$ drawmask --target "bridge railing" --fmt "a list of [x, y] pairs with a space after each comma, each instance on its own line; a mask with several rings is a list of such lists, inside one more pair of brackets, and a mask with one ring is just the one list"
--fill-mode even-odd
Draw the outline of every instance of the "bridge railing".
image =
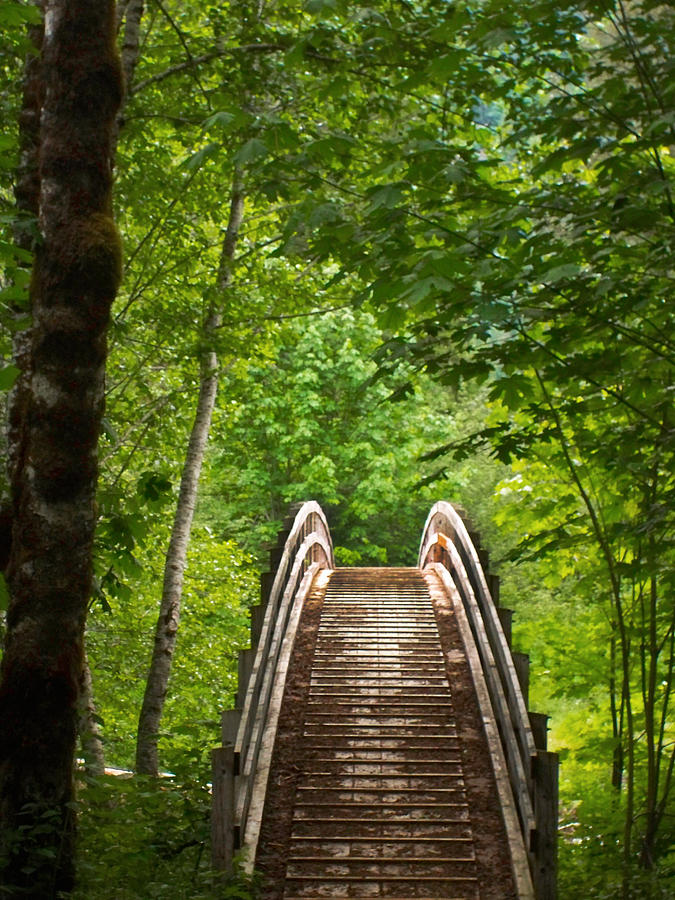
[[497, 729], [532, 878], [538, 900], [554, 900], [556, 893], [557, 777], [557, 755], [546, 751], [546, 716], [528, 713], [526, 700], [528, 676], [528, 658], [510, 651], [510, 611], [497, 608], [498, 580], [488, 574], [487, 556], [476, 545], [458, 511], [448, 502], [438, 502], [430, 511], [420, 544], [419, 563], [421, 569], [431, 563], [440, 564], [444, 580], [451, 580], [458, 592], [478, 655]]
[[[260, 784], [261, 778], [266, 779], [273, 735], [284, 682], [287, 662], [302, 605], [319, 570], [334, 567], [332, 542], [324, 512], [315, 501], [292, 506], [293, 516], [286, 521], [286, 528], [280, 532], [277, 544], [270, 552], [270, 575], [262, 575], [262, 603], [251, 610], [252, 649], [239, 652], [239, 686], [234, 709], [223, 713], [222, 730], [223, 746], [212, 751], [213, 779], [212, 850], [214, 868], [222, 870], [230, 869], [233, 853], [242, 845], [247, 829], [258, 830], [261, 811], [257, 798], [264, 796], [265, 785]], [[255, 846], [257, 836], [246, 839], [247, 846]]]

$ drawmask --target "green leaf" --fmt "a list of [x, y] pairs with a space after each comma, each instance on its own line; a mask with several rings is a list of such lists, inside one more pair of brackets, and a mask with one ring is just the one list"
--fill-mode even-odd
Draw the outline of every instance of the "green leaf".
[[309, 13], [319, 15], [323, 13], [329, 13], [334, 12], [337, 8], [336, 0], [308, 0], [305, 7]]
[[396, 331], [404, 325], [407, 317], [407, 309], [400, 304], [396, 303], [392, 303], [379, 315], [378, 319], [379, 323], [383, 330], [387, 330]]
[[234, 155], [234, 160], [236, 164], [245, 165], [256, 161], [268, 155], [268, 149], [266, 144], [260, 138], [252, 138], [245, 143]]
[[0, 612], [3, 612], [7, 610], [9, 605], [9, 593], [7, 585], [3, 574], [0, 572]]
[[453, 184], [459, 184], [466, 180], [468, 172], [466, 168], [462, 166], [454, 164], [452, 164], [445, 167], [443, 171], [449, 182]]
[[400, 186], [396, 184], [389, 184], [373, 190], [369, 193], [369, 202], [366, 207], [366, 213], [369, 214], [381, 208], [388, 209], [393, 209], [400, 203], [403, 196], [403, 193]]
[[435, 56], [430, 65], [429, 70], [432, 75], [444, 80], [451, 74], [457, 71], [465, 55], [464, 51], [453, 49], [448, 52]]
[[189, 170], [199, 169], [204, 165], [206, 161], [216, 156], [221, 149], [221, 145], [217, 143], [211, 142], [189, 157], [182, 161], [181, 166]]
[[515, 37], [514, 33], [509, 29], [501, 28], [496, 28], [486, 33], [483, 37], [481, 43], [488, 48], [495, 48], [503, 44], [512, 42]]
[[203, 130], [208, 131], [216, 127], [225, 131], [229, 131], [232, 124], [236, 122], [236, 116], [232, 113], [225, 111], [221, 111], [214, 114], [205, 120], [203, 124]]
[[489, 395], [491, 399], [495, 399], [499, 398], [511, 409], [519, 409], [527, 400], [531, 399], [533, 392], [533, 387], [531, 382], [526, 376], [519, 374], [515, 374], [510, 377], [499, 379], [492, 388]]
[[20, 373], [20, 369], [12, 364], [0, 369], [0, 391], [8, 391], [14, 384]]
[[23, 306], [27, 305], [28, 297], [28, 291], [26, 286], [11, 285], [1, 291], [0, 292], [0, 301], [8, 302], [14, 304], [19, 304]]
[[9, 28], [13, 28], [24, 25], [39, 24], [42, 18], [41, 10], [36, 6], [30, 3], [11, 2], [11, 0], [6, 0], [0, 4], [0, 26]]
[[[21, 248], [12, 243], [0, 240], [0, 259], [14, 260], [29, 263], [33, 261], [33, 254], [28, 251]], [[8, 219], [13, 223], [19, 221], [18, 216], [13, 216]]]
[[332, 203], [326, 203], [318, 206], [311, 212], [308, 222], [310, 228], [314, 229], [339, 221], [340, 215], [338, 207]]
[[576, 264], [569, 263], [554, 267], [542, 274], [541, 279], [544, 283], [551, 284], [555, 283], [563, 279], [573, 277], [581, 272], [582, 267]]
[[313, 159], [328, 161], [336, 157], [343, 157], [349, 154], [353, 150], [356, 143], [350, 136], [341, 134], [328, 137], [323, 137], [305, 144], [304, 148], [304, 152]]

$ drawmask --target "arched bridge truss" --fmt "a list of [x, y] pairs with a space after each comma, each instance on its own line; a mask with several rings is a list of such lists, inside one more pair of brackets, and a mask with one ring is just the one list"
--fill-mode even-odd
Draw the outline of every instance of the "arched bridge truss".
[[251, 609], [251, 649], [240, 652], [236, 706], [222, 715], [222, 745], [213, 751], [212, 843], [214, 868], [228, 872], [234, 855], [242, 850], [246, 867], [263, 871], [265, 898], [291, 900], [326, 897], [453, 898], [457, 900], [556, 900], [557, 756], [546, 748], [546, 716], [528, 711], [529, 659], [511, 650], [511, 611], [499, 606], [499, 579], [489, 574], [489, 560], [459, 509], [443, 501], [432, 507], [423, 531], [416, 569], [336, 569], [328, 523], [317, 502], [296, 505], [270, 555], [270, 574], [262, 577], [261, 604]]

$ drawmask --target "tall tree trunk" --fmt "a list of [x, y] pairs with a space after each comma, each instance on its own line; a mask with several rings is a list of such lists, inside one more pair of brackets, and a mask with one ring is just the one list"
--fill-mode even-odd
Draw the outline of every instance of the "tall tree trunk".
[[[120, 131], [123, 125], [123, 114], [140, 51], [140, 25], [144, 9], [144, 0], [127, 0], [123, 9], [118, 4], [116, 12], [116, 30], [119, 31], [122, 17], [124, 22], [124, 36], [121, 55], [121, 62], [124, 92], [116, 117], [111, 145], [111, 159], [113, 166], [115, 158]], [[105, 770], [105, 751], [94, 698], [94, 688], [88, 659], [85, 653], [80, 686], [81, 690], [79, 705], [80, 712], [78, 723], [79, 736], [87, 773], [91, 775], [102, 775]]]
[[138, 727], [136, 758], [136, 771], [142, 774], [158, 775], [158, 732], [166, 696], [181, 612], [183, 581], [192, 522], [197, 498], [200, 474], [211, 424], [218, 384], [218, 358], [213, 346], [215, 334], [221, 322], [222, 296], [231, 282], [232, 264], [243, 214], [244, 194], [239, 175], [234, 175], [229, 220], [222, 248], [217, 283], [218, 307], [211, 306], [204, 327], [204, 340], [212, 345], [203, 355], [200, 366], [200, 387], [195, 416], [190, 436], [180, 485], [178, 501], [165, 562], [163, 588], [153, 650]]
[[93, 683], [88, 658], [85, 651], [82, 669], [80, 687], [78, 728], [85, 769], [88, 775], [97, 776], [104, 774], [105, 768], [105, 759], [103, 741], [93, 695]]
[[[660, 818], [659, 790], [662, 774], [662, 768], [665, 762], [662, 743], [661, 712], [658, 707], [660, 694], [667, 683], [666, 679], [659, 679], [659, 658], [664, 647], [660, 642], [658, 632], [659, 585], [656, 574], [658, 549], [653, 533], [648, 536], [648, 564], [650, 572], [648, 599], [648, 618], [647, 633], [647, 654], [643, 653], [643, 678], [644, 728], [647, 757], [647, 779], [642, 844], [640, 862], [646, 868], [654, 868], [656, 852], [656, 840]], [[655, 470], [650, 494], [648, 508], [655, 504], [657, 495], [656, 486], [659, 470]]]
[[124, 123], [124, 113], [127, 101], [132, 91], [133, 77], [140, 53], [140, 30], [141, 22], [144, 11], [144, 0], [127, 0], [123, 5], [118, 3], [117, 16], [119, 30], [124, 20], [124, 33], [121, 54], [121, 60], [124, 89], [124, 97], [116, 118], [113, 141], [113, 165], [120, 133]]
[[[39, 149], [40, 117], [43, 99], [43, 85], [41, 55], [44, 29], [42, 23], [29, 27], [28, 34], [33, 50], [26, 59], [23, 75], [22, 105], [19, 117], [19, 159], [14, 190], [18, 215], [13, 231], [14, 244], [22, 250], [32, 253], [35, 249], [36, 223], [39, 210]], [[11, 310], [17, 325], [12, 338], [13, 359], [20, 372], [9, 395], [7, 429], [6, 435], [8, 473], [10, 484], [19, 462], [19, 449], [28, 392], [28, 375], [30, 367], [30, 328], [21, 327], [27, 311], [16, 302]], [[7, 496], [2, 498], [2, 508], [0, 512], [0, 568], [4, 572], [8, 564], [11, 545], [12, 521], [11, 499]], [[42, 9], [42, 2], [35, 2], [37, 8]]]
[[139, 56], [140, 40], [140, 26], [144, 10], [144, 0], [128, 0], [125, 6], [124, 19], [125, 25], [123, 42], [121, 54], [122, 69], [127, 95], [129, 94], [133, 80], [133, 76]]
[[622, 857], [622, 900], [630, 900], [632, 892], [633, 846], [633, 838], [635, 803], [635, 750], [636, 736], [630, 689], [631, 649], [620, 596], [615, 600], [620, 630], [623, 690], [625, 696], [626, 736], [627, 759], [626, 764], [626, 801], [624, 817]]
[[39, 221], [42, 240], [37, 249], [31, 293], [33, 317], [24, 413], [18, 418], [17, 453], [11, 474], [13, 537], [7, 573], [10, 594], [6, 642], [0, 679], [0, 884], [16, 886], [28, 898], [50, 898], [73, 887], [75, 830], [73, 778], [85, 617], [91, 589], [98, 437], [102, 412], [107, 323], [121, 273], [121, 249], [111, 210], [111, 144], [114, 122], [121, 97], [121, 71], [115, 43], [114, 3], [109, 0], [46, 0], [43, 57], [44, 98], [40, 123], [40, 176]]
[[623, 696], [621, 702], [617, 704], [617, 694], [616, 671], [617, 664], [616, 657], [616, 646], [617, 642], [615, 625], [612, 621], [611, 625], [612, 633], [610, 641], [610, 670], [609, 683], [610, 705], [614, 746], [612, 757], [612, 786], [617, 792], [621, 792], [623, 775]]

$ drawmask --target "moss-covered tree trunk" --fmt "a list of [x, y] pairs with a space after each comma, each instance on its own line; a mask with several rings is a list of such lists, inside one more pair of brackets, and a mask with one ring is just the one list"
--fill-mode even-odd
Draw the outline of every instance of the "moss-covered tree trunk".
[[165, 560], [163, 587], [152, 655], [138, 727], [136, 754], [136, 771], [142, 774], [158, 775], [158, 733], [166, 696], [181, 612], [183, 583], [192, 522], [197, 499], [200, 475], [215, 405], [218, 382], [218, 359], [214, 346], [222, 315], [223, 296], [231, 282], [231, 270], [243, 214], [244, 192], [239, 177], [234, 175], [229, 220], [222, 248], [217, 283], [218, 302], [209, 310], [204, 327], [204, 342], [213, 345], [206, 349], [200, 362], [200, 389], [180, 484], [179, 495], [168, 549]]
[[0, 884], [22, 889], [21, 897], [50, 898], [72, 887], [74, 876], [73, 764], [78, 722], [78, 698], [83, 659], [83, 631], [90, 592], [97, 470], [97, 444], [102, 412], [107, 324], [120, 277], [121, 250], [111, 211], [111, 137], [123, 86], [115, 39], [114, 3], [109, 0], [46, 0], [42, 61], [43, 99], [39, 128], [39, 224], [41, 236], [34, 264], [29, 366], [22, 410], [14, 419], [18, 451], [12, 467], [12, 543], [7, 571], [10, 599], [0, 690]]
[[[94, 693], [94, 686], [87, 656], [85, 653], [80, 689], [80, 706], [79, 731], [82, 754], [87, 775], [94, 776], [103, 774], [105, 770], [105, 753], [100, 721], [97, 714]], [[116, 29], [118, 33], [124, 25], [124, 34], [121, 53], [121, 62], [125, 91], [125, 96], [118, 110], [112, 140], [111, 159], [114, 164], [120, 130], [123, 125], [123, 118], [125, 106], [124, 100], [128, 97], [133, 78], [134, 71], [140, 55], [140, 37], [141, 21], [144, 10], [143, 0], [130, 0], [124, 5], [117, 4], [116, 21]]]

